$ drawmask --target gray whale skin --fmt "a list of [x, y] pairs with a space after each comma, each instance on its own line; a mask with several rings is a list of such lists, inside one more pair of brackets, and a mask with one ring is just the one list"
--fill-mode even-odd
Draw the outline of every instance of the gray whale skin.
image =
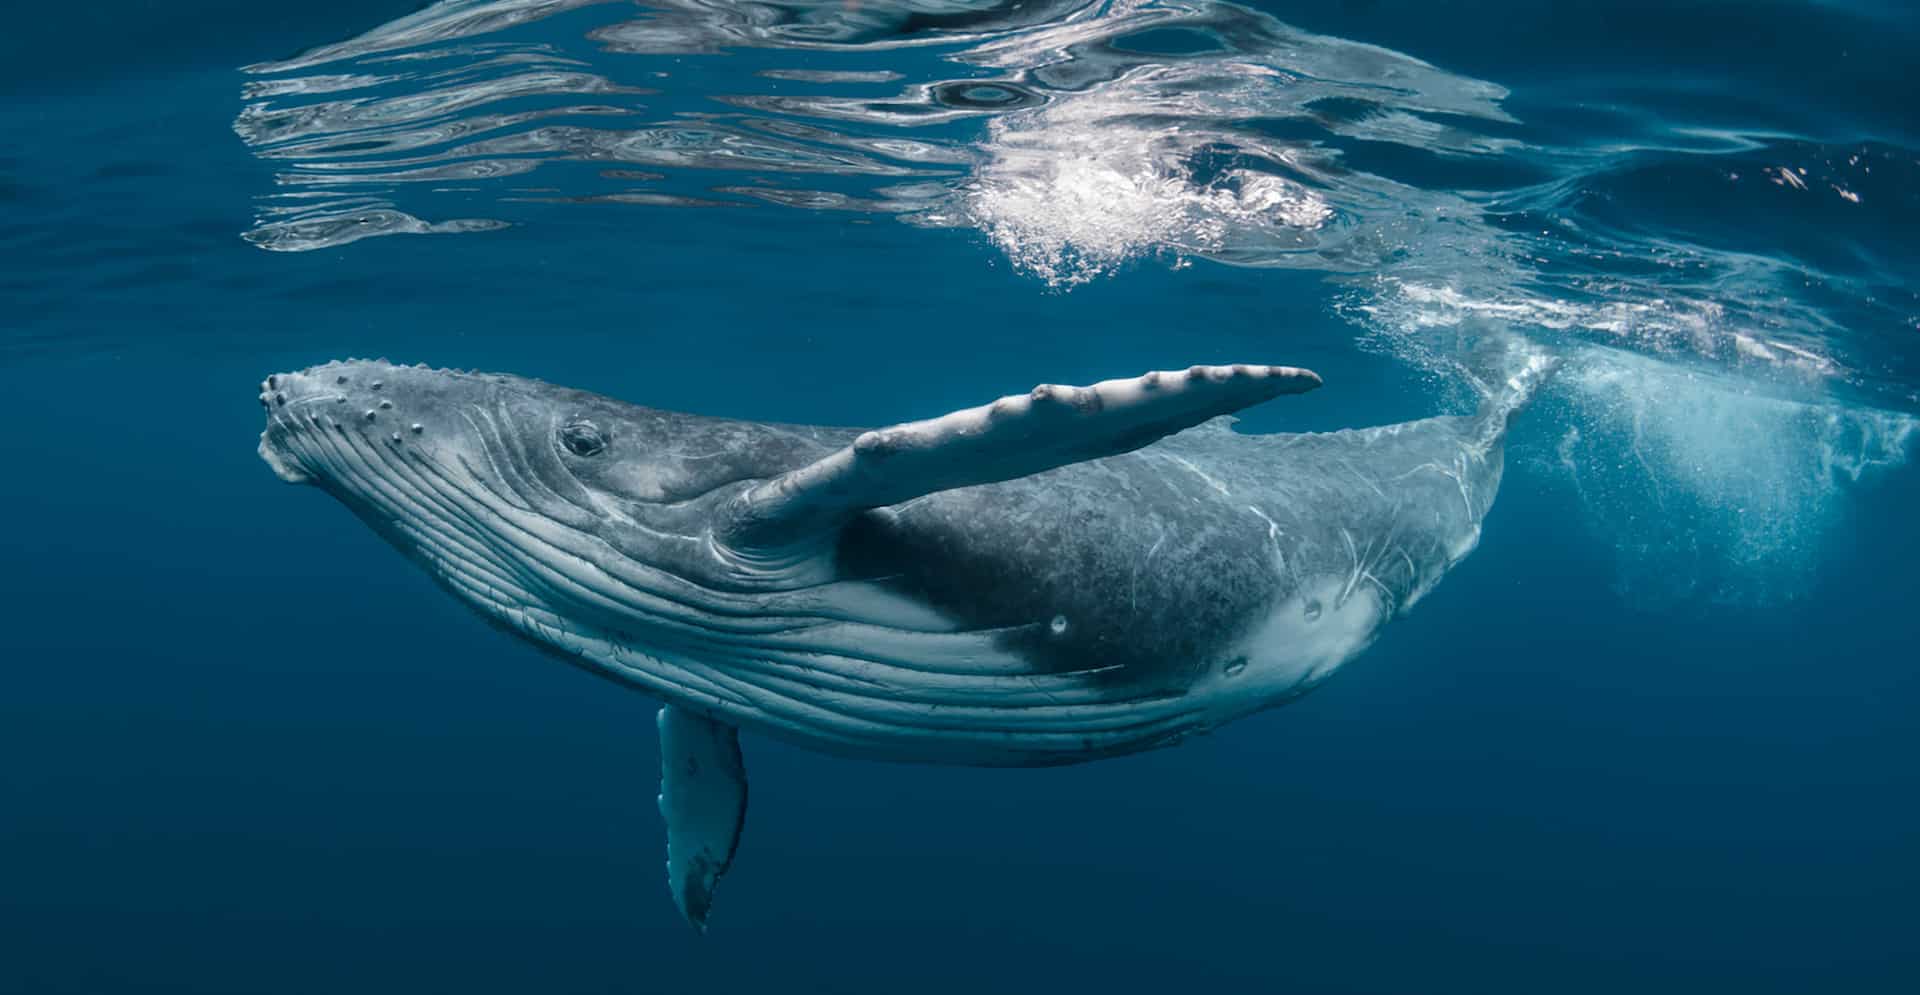
[[325, 490], [486, 619], [561, 657], [658, 698], [670, 889], [685, 917], [703, 929], [716, 882], [730, 864], [744, 819], [747, 783], [735, 730], [741, 726], [826, 752], [887, 760], [1014, 766], [1065, 764], [1160, 747], [1306, 693], [1361, 650], [1473, 549], [1501, 478], [1506, 424], [1548, 368], [1534, 356], [1522, 360], [1474, 414], [1318, 434], [1249, 435], [1232, 429], [1231, 411], [1321, 385], [1313, 372], [1277, 366], [1200, 366], [1076, 388], [1048, 385], [948, 415], [872, 431], [756, 422], [656, 410], [520, 377], [351, 360], [268, 377], [259, 394], [268, 419], [258, 451], [280, 478]]

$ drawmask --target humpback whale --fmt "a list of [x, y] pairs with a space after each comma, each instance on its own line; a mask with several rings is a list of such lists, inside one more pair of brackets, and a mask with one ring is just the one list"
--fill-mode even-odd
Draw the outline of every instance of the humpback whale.
[[657, 698], [669, 888], [684, 917], [704, 930], [716, 884], [731, 862], [745, 817], [747, 781], [736, 730], [744, 728], [831, 753], [898, 761], [1013, 766], [1068, 764], [1165, 746], [1304, 694], [1358, 653], [1475, 547], [1501, 478], [1507, 422], [1549, 368], [1528, 355], [1508, 364], [1475, 413], [1324, 433], [1254, 435], [1233, 428], [1233, 411], [1321, 386], [1314, 372], [1276, 365], [1199, 366], [1076, 387], [1049, 385], [935, 418], [871, 430], [768, 423], [659, 410], [517, 376], [349, 360], [267, 377], [259, 389], [267, 420], [258, 451], [280, 478], [328, 492], [484, 618], [550, 652]]

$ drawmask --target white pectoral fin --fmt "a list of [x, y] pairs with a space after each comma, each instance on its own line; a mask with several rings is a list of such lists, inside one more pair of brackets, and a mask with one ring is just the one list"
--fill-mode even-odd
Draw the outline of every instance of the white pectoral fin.
[[901, 424], [864, 433], [853, 444], [814, 463], [765, 482], [744, 495], [722, 539], [735, 548], [780, 547], [837, 527], [855, 511], [900, 503], [936, 491], [1015, 479], [1069, 464], [1128, 452], [1205, 421], [1285, 394], [1302, 393], [1322, 384], [1317, 374], [1290, 366], [1200, 366], [1077, 387], [1049, 385], [928, 420]]
[[666, 706], [658, 714], [662, 770], [659, 804], [667, 829], [669, 883], [675, 902], [690, 923], [704, 931], [715, 885], [730, 866], [744, 822], [747, 797], [747, 780], [735, 728], [681, 708]]

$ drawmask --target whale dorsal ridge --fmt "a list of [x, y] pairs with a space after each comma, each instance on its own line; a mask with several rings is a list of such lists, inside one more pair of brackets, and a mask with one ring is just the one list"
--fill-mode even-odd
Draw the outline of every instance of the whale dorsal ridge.
[[720, 538], [734, 549], [774, 548], [808, 541], [836, 529], [857, 511], [900, 503], [933, 492], [1029, 476], [1060, 466], [1129, 452], [1208, 420], [1286, 394], [1304, 393], [1321, 385], [1318, 374], [1294, 367], [1238, 364], [1229, 366], [1199, 366], [1076, 387], [1048, 384], [983, 405], [863, 433], [852, 444], [817, 461], [761, 483], [743, 494]]

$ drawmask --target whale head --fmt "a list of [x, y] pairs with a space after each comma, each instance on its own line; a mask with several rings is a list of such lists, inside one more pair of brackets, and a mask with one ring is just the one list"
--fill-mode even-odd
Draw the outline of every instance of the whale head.
[[816, 459], [845, 441], [835, 437], [665, 411], [528, 378], [351, 359], [269, 377], [258, 388], [266, 419], [258, 453], [281, 480], [315, 486], [334, 497], [458, 596], [487, 615], [518, 627], [535, 640], [579, 655], [581, 639], [614, 632], [638, 634], [684, 625], [687, 590], [737, 587], [741, 578], [710, 542], [715, 510], [757, 479]]
[[665, 413], [530, 379], [351, 359], [266, 378], [259, 388], [267, 419], [258, 452], [281, 480], [318, 486], [345, 505], [444, 584], [487, 614], [560, 620], [588, 617], [590, 604], [627, 599], [639, 573], [652, 577], [662, 571], [662, 529], [673, 532], [672, 510], [711, 491], [715, 476], [687, 472], [676, 447], [683, 444]]
[[489, 496], [551, 519], [579, 519], [581, 511], [606, 515], [605, 501], [658, 498], [659, 487], [630, 478], [655, 427], [643, 423], [647, 410], [579, 391], [519, 377], [351, 359], [266, 378], [258, 396], [268, 418], [258, 452], [278, 476], [287, 482], [316, 484], [359, 510], [378, 511], [390, 518], [444, 520], [462, 500]]

